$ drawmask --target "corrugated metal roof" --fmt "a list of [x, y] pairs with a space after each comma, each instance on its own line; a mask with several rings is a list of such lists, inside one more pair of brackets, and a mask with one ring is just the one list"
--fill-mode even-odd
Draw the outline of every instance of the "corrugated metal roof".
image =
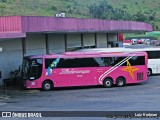
[[21, 32], [22, 31], [21, 18], [20, 16], [3, 16], [5, 17], [0, 17], [0, 33], [7, 32]]
[[23, 26], [22, 30], [25, 32], [39, 32], [44, 31], [63, 32], [109, 32], [128, 31], [152, 31], [152, 27], [150, 24], [142, 22], [128, 21], [122, 21], [108, 20], [94, 19], [70, 18], [64, 18], [46, 17], [42, 17], [34, 16], [36, 17], [31, 16], [33, 17], [22, 17], [22, 26]]
[[128, 21], [122, 21], [108, 20], [92, 19], [72, 18], [60, 18], [41, 16], [6, 16], [4, 17], [0, 17], [0, 38], [6, 38], [25, 37], [27, 32], [61, 32], [59, 33], [75, 32], [115, 32], [113, 33], [120, 32], [124, 32], [129, 31], [133, 32], [138, 31], [147, 32], [152, 31], [152, 27], [151, 24], [146, 23], [142, 22]]

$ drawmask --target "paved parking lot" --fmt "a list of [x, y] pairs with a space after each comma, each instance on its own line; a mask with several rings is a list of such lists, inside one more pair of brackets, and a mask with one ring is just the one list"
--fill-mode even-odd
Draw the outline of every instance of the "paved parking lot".
[[160, 75], [155, 75], [157, 76], [153, 76], [149, 77], [148, 81], [144, 82], [145, 83], [139, 84], [129, 85], [124, 87], [118, 88], [119, 87], [105, 88], [101, 87], [103, 86], [89, 87], [67, 88], [60, 88], [52, 91], [44, 92], [46, 91], [33, 90], [29, 91], [23, 90], [20, 91], [16, 90], [8, 91], [8, 99], [4, 100], [0, 100], [0, 111], [11, 111], [9, 110], [16, 111], [160, 111]]

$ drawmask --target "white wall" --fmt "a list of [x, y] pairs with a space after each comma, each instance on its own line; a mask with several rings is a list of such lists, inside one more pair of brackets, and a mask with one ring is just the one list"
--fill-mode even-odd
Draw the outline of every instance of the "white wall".
[[81, 34], [77, 33], [73, 33], [75, 34], [67, 34], [67, 48], [81, 47]]
[[48, 39], [49, 53], [53, 54], [51, 53], [57, 53], [64, 52], [65, 51], [65, 47], [64, 34], [48, 34], [48, 37], [49, 41]]
[[0, 41], [0, 46], [2, 46], [3, 50], [4, 51], [0, 52], [0, 69], [2, 72], [2, 78], [1, 80], [0, 78], [0, 86], [2, 85], [2, 79], [3, 79], [5, 79], [9, 78], [10, 74], [10, 72], [16, 69], [18, 69], [18, 66], [22, 64], [22, 60], [23, 56], [22, 51], [22, 40], [20, 39], [9, 39], [11, 40]]
[[26, 41], [26, 55], [30, 55], [41, 54], [46, 54], [46, 48], [45, 39], [45, 35], [41, 33], [36, 33], [34, 34], [27, 34]]
[[107, 46], [107, 34], [105, 33], [97, 33], [97, 48], [106, 48]]
[[109, 33], [108, 36], [108, 41], [118, 41], [117, 38], [117, 34], [111, 33]]
[[95, 46], [95, 34], [93, 33], [84, 33], [83, 36], [83, 42], [84, 46]]

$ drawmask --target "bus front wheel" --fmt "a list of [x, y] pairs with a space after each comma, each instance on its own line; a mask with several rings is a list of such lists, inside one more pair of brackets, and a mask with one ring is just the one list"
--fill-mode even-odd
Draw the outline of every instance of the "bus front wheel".
[[50, 81], [44, 81], [42, 85], [42, 89], [45, 91], [49, 91], [53, 89], [53, 83]]
[[125, 78], [121, 77], [118, 77], [116, 81], [116, 86], [118, 87], [122, 87], [126, 85], [126, 81]]
[[113, 80], [111, 78], [107, 78], [103, 81], [103, 85], [105, 88], [109, 88], [113, 86]]
[[148, 76], [151, 76], [152, 75], [152, 71], [149, 67], [148, 69]]

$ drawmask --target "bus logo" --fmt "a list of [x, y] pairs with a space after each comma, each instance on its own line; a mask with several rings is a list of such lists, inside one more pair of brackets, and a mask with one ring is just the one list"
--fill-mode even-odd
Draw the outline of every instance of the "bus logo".
[[140, 69], [132, 66], [131, 65], [130, 63], [127, 59], [127, 66], [124, 68], [120, 70], [122, 70], [128, 72], [129, 72], [129, 73], [133, 80], [134, 80], [134, 72]]

